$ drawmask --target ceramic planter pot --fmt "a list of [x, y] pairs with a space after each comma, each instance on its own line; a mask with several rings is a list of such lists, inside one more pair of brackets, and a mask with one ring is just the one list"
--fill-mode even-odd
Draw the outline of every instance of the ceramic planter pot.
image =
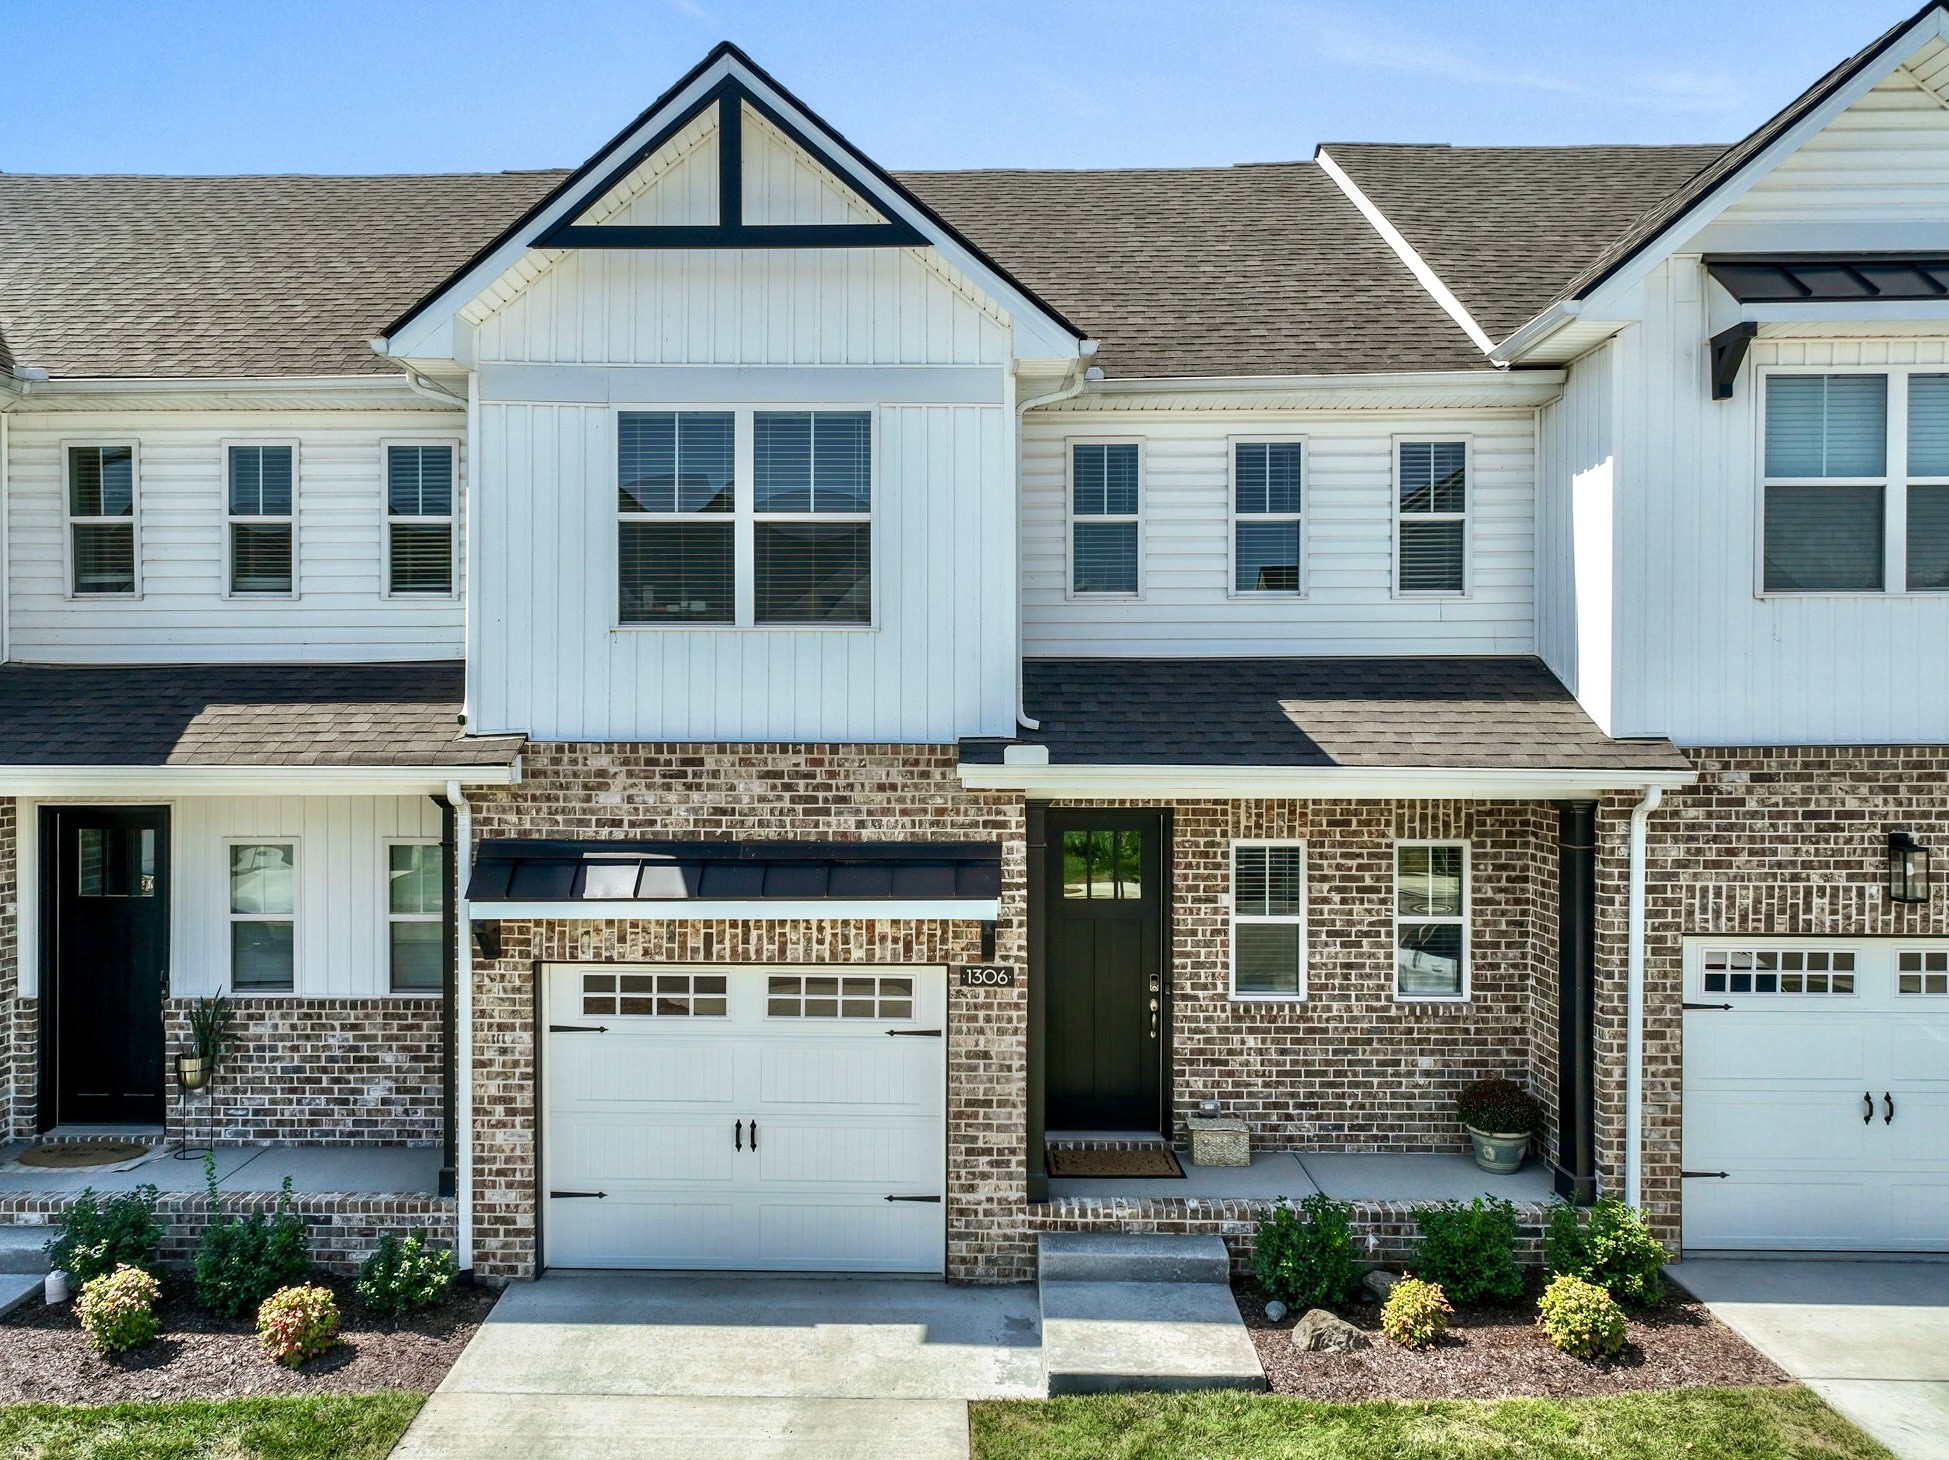
[[206, 1061], [198, 1056], [184, 1055], [178, 1057], [177, 1063], [179, 1084], [186, 1090], [196, 1090], [202, 1088], [207, 1081], [208, 1069]]
[[1465, 1126], [1471, 1137], [1476, 1162], [1483, 1170], [1496, 1174], [1513, 1174], [1521, 1168], [1526, 1158], [1530, 1136], [1526, 1134], [1511, 1134], [1487, 1132]]

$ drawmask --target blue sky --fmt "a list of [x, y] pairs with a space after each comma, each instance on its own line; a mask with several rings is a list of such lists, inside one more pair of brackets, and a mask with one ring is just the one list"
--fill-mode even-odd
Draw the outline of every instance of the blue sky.
[[1144, 0], [906, 0], [246, 0], [4, 0], [8, 124], [0, 134], [0, 169], [21, 172], [417, 172], [575, 165], [723, 37], [733, 39], [872, 156], [889, 167], [1202, 165], [1306, 157], [1319, 140], [1393, 140], [1504, 143], [1730, 141], [1764, 119], [1829, 67], [1915, 8], [1915, 0], [1369, 0], [1255, 0], [1241, 4]]

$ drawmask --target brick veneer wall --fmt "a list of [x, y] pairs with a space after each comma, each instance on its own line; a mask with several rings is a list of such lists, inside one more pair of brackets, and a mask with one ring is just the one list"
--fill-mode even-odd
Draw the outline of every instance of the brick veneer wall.
[[[1939, 891], [1927, 904], [1894, 904], [1886, 897], [1886, 836], [1891, 829], [1907, 828], [1928, 846], [1949, 846], [1949, 749], [1934, 747], [1797, 747], [1688, 749], [1703, 779], [1697, 787], [1669, 794], [1648, 825], [1643, 1201], [1661, 1238], [1676, 1244], [1680, 1232], [1683, 940], [1688, 934], [1949, 937], [1949, 898]], [[1621, 1188], [1624, 1137], [1625, 1053], [1626, 830], [1634, 796], [1604, 800], [1599, 855], [1599, 1156], [1604, 1179], [1614, 1192]]]
[[[389, 1144], [434, 1145], [443, 1137], [440, 1022], [442, 1002], [435, 998], [334, 999], [254, 996], [235, 998], [235, 1047], [206, 1091], [189, 1096], [187, 1116], [197, 1142], [246, 1143], [281, 1141], [337, 1145]], [[173, 1072], [173, 1057], [189, 1048], [187, 1014], [194, 1000], [170, 1000], [165, 1007], [165, 1041]], [[174, 1095], [173, 1073], [166, 1122], [169, 1139], [179, 1139], [183, 1105]]]
[[[475, 797], [475, 837], [851, 840], [990, 840], [1002, 843], [1004, 884], [995, 961], [1020, 965], [1023, 952], [1024, 832], [1020, 800], [963, 790], [956, 777], [953, 746], [537, 744], [525, 751], [522, 783]], [[943, 963], [980, 959], [978, 923], [863, 920], [698, 921], [503, 923], [501, 958], [475, 961], [475, 1270], [488, 1277], [529, 1277], [535, 1270], [534, 961], [586, 960], [706, 963], [784, 962]], [[1033, 1275], [1033, 1243], [1025, 1225], [1026, 987], [949, 991], [948, 1152], [949, 1274], [966, 1281], [1021, 1281]]]

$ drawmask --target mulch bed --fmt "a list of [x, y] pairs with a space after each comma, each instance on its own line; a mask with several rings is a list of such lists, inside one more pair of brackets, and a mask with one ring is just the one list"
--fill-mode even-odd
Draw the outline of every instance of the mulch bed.
[[455, 1287], [447, 1301], [436, 1308], [395, 1320], [376, 1318], [358, 1305], [349, 1280], [319, 1280], [335, 1292], [342, 1316], [342, 1345], [292, 1371], [272, 1362], [260, 1349], [252, 1320], [219, 1320], [192, 1305], [186, 1279], [165, 1277], [161, 1338], [143, 1350], [111, 1357], [98, 1355], [83, 1336], [71, 1304], [51, 1308], [36, 1300], [0, 1322], [0, 1402], [103, 1403], [366, 1392], [394, 1389], [426, 1392], [438, 1385], [493, 1304], [496, 1294], [483, 1288]]
[[1370, 1336], [1371, 1347], [1345, 1354], [1295, 1351], [1288, 1336], [1300, 1314], [1294, 1312], [1275, 1325], [1263, 1315], [1268, 1296], [1254, 1279], [1234, 1279], [1235, 1295], [1273, 1393], [1334, 1401], [1389, 1399], [1502, 1398], [1521, 1396], [1576, 1397], [1694, 1386], [1760, 1386], [1789, 1384], [1790, 1378], [1683, 1293], [1676, 1292], [1660, 1307], [1628, 1312], [1628, 1347], [1617, 1359], [1589, 1363], [1557, 1351], [1534, 1325], [1534, 1298], [1542, 1291], [1539, 1277], [1526, 1303], [1516, 1308], [1482, 1307], [1457, 1311], [1445, 1336], [1429, 1351], [1407, 1350], [1380, 1335], [1378, 1304], [1350, 1304], [1334, 1311]]

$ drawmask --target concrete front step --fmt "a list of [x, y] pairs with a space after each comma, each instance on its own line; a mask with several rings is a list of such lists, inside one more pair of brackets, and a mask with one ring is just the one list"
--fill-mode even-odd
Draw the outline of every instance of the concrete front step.
[[1040, 1234], [1038, 1241], [1038, 1272], [1042, 1283], [1086, 1283], [1229, 1284], [1229, 1258], [1222, 1238], [1214, 1234], [1139, 1234], [1082, 1232]]
[[1256, 1352], [1226, 1283], [1048, 1281], [1040, 1285], [1043, 1353], [1050, 1395], [1117, 1392], [1217, 1389], [1264, 1390], [1267, 1386]]
[[0, 1225], [0, 1274], [43, 1274], [49, 1269], [43, 1247], [57, 1233], [57, 1229], [49, 1225], [10, 1225]]

